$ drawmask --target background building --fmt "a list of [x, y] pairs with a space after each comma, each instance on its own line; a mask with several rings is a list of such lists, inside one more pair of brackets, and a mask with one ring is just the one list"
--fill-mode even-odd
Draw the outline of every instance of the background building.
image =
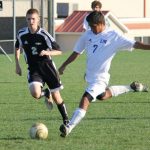
[[[150, 18], [150, 0], [127, 0], [123, 1], [119, 0], [100, 0], [102, 3], [103, 4], [102, 9], [105, 10], [109, 10], [119, 18], [138, 18], [145, 17]], [[81, 1], [73, 0], [54, 0], [54, 18], [56, 18], [60, 16], [67, 16], [71, 14], [74, 10], [91, 10], [91, 6], [90, 5], [93, 0], [79, 0]], [[46, 11], [46, 5], [48, 0], [19, 0], [15, 0], [16, 6], [16, 15], [19, 16], [24, 16], [25, 13], [28, 8], [33, 4], [33, 6], [40, 9], [41, 3], [41, 1], [43, 1], [44, 5], [44, 11]], [[13, 7], [12, 6], [13, 0], [1, 0], [3, 3], [3, 9], [4, 10], [0, 11], [0, 17], [7, 17], [12, 16], [12, 11]]]
[[[28, 9], [32, 7], [36, 8], [40, 11], [41, 15], [41, 26], [45, 28], [46, 29], [48, 29], [49, 24], [52, 24], [53, 27], [54, 25], [54, 30], [56, 30], [63, 22], [64, 24], [64, 19], [69, 16], [74, 12], [72, 11], [90, 11], [91, 9], [91, 2], [94, 0], [79, 0], [81, 1], [73, 0], [0, 0], [1, 4], [2, 2], [2, 8], [0, 8], [0, 28], [1, 26], [0, 33], [0, 45], [1, 45], [8, 51], [12, 51], [13, 47], [12, 39], [13, 41], [14, 39], [14, 23], [13, 16], [15, 12], [16, 20], [16, 31], [21, 27], [25, 26], [25, 14]], [[102, 10], [103, 10], [111, 12], [117, 19], [119, 22], [124, 24], [131, 30], [130, 34], [132, 33], [133, 37], [140, 39], [138, 40], [142, 40], [146, 37], [146, 39], [149, 43], [149, 39], [147, 37], [150, 37], [150, 24], [148, 24], [150, 21], [150, 0], [127, 0], [123, 1], [119, 0], [99, 0], [103, 3]], [[51, 10], [53, 14], [54, 24], [51, 19], [50, 21], [49, 14], [49, 13], [48, 9], [50, 8], [54, 10]], [[73, 33], [62, 33], [58, 32], [54, 35], [56, 35], [56, 39], [58, 40], [57, 36], [61, 34], [71, 34]], [[77, 34], [80, 36], [81, 32], [79, 33], [74, 32], [73, 34]], [[14, 6], [13, 5], [14, 1], [15, 3], [15, 11], [13, 11]], [[140, 27], [136, 27], [139, 25], [140, 23]], [[54, 6], [49, 6], [51, 4]], [[142, 27], [141, 29], [141, 25], [142, 23]]]

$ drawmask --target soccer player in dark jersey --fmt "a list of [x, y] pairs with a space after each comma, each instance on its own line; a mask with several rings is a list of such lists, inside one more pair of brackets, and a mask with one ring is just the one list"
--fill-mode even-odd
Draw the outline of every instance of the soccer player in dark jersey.
[[[16, 72], [16, 74], [20, 75], [21, 77], [22, 73], [21, 68], [19, 63], [20, 53], [21, 48], [23, 50], [26, 62], [28, 65], [28, 77], [29, 89], [32, 96], [37, 100], [44, 96], [45, 96], [45, 102], [48, 108], [51, 110], [53, 106], [53, 99], [57, 106], [59, 111], [62, 116], [64, 124], [68, 123], [68, 116], [66, 108], [63, 100], [61, 96], [59, 91], [63, 88], [57, 71], [55, 67], [55, 65], [51, 58], [51, 56], [59, 55], [62, 53], [60, 50], [59, 46], [55, 41], [53, 37], [45, 30], [39, 26], [40, 19], [38, 10], [36, 9], [29, 9], [26, 14], [27, 27], [20, 29], [18, 32], [17, 38], [15, 46], [16, 50], [15, 50]], [[48, 88], [44, 89], [43, 88], [43, 87], [45, 83], [47, 84]]]

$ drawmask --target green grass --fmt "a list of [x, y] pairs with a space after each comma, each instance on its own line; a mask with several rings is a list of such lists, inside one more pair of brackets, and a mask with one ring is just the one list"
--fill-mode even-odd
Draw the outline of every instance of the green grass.
[[[23, 57], [21, 57], [21, 62], [23, 73], [22, 77], [17, 76], [15, 73], [15, 63], [10, 63], [4, 55], [0, 55], [0, 133], [0, 150], [150, 150], [150, 93], [129, 93], [115, 97], [110, 100], [102, 102], [96, 102], [91, 104], [85, 118], [82, 121], [72, 132], [66, 139], [59, 137], [59, 127], [62, 121], [57, 109], [56, 104], [50, 113], [46, 108], [43, 101], [36, 101], [30, 96], [26, 79], [27, 67], [24, 61]], [[150, 52], [136, 51], [131, 53], [127, 52], [122, 52], [117, 54], [112, 63], [112, 66], [110, 71], [111, 75], [110, 85], [125, 84], [130, 84], [133, 80], [138, 80], [150, 86], [150, 62]], [[83, 76], [85, 69], [85, 55], [81, 55], [76, 61], [69, 65], [61, 79], [65, 88], [61, 92], [62, 96], [67, 106], [70, 117], [78, 105], [80, 98], [83, 93], [86, 86]], [[47, 140], [34, 140], [30, 139], [28, 132], [31, 126], [34, 122], [43, 122], [49, 128], [49, 135]], [[54, 57], [57, 67], [71, 54], [68, 52], [63, 55]], [[14, 61], [14, 58], [11, 54], [10, 56]]]

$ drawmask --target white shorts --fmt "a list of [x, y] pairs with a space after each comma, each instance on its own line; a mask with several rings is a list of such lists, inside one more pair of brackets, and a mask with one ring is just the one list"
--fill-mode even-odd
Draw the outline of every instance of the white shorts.
[[89, 83], [86, 89], [86, 93], [87, 91], [93, 98], [92, 102], [93, 101], [96, 101], [96, 97], [101, 94], [105, 92], [106, 90], [107, 84], [103, 82], [99, 82], [101, 83]]

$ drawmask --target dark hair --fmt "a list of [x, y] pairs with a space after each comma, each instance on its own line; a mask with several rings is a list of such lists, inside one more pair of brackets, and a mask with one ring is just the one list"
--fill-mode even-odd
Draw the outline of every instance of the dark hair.
[[32, 8], [30, 9], [26, 12], [26, 15], [30, 14], [34, 14], [35, 13], [39, 15], [39, 13], [37, 9]]
[[94, 24], [104, 24], [105, 26], [105, 19], [103, 14], [101, 13], [103, 12], [94, 11], [92, 12], [88, 15], [86, 19], [89, 25], [90, 26]]
[[99, 6], [100, 10], [102, 7], [102, 3], [100, 1], [96, 0], [92, 2], [91, 5], [92, 10], [93, 9], [97, 6]]

